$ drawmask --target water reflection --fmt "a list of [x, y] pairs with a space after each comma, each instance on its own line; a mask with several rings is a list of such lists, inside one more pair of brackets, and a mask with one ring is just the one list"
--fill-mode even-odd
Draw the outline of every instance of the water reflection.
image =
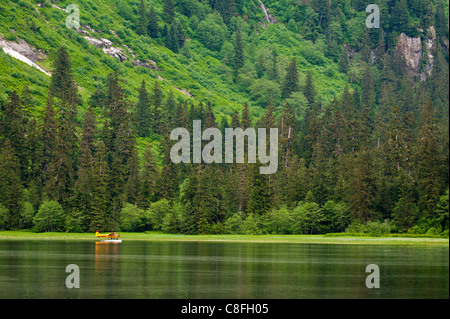
[[[0, 298], [153, 298], [186, 298], [190, 299], [205, 298], [277, 299], [328, 298], [448, 298], [448, 286], [449, 272], [448, 247], [383, 246], [345, 245], [219, 243], [127, 241], [123, 244], [86, 241], [12, 241], [0, 241]], [[368, 264], [380, 265], [381, 289], [367, 289], [365, 285], [366, 274], [365, 269]], [[65, 269], [68, 264], [77, 264], [80, 269], [80, 289], [69, 289], [64, 285], [67, 275]]]
[[119, 256], [119, 244], [115, 243], [103, 242], [95, 242], [95, 274], [98, 275], [110, 270], [112, 271], [116, 271], [118, 266]]

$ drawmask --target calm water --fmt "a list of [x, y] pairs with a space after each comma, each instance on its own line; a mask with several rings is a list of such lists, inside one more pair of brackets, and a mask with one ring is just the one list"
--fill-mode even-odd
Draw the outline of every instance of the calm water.
[[[89, 241], [66, 241], [4, 240], [0, 241], [0, 298], [123, 298], [218, 299], [222, 298], [257, 299], [346, 298], [449, 298], [449, 247], [350, 245], [243, 243], [168, 242], [126, 241], [120, 244], [101, 244]], [[380, 289], [368, 289], [365, 284], [368, 274], [365, 270], [368, 264], [378, 264], [380, 271]], [[80, 270], [80, 288], [68, 289], [65, 284], [68, 275], [65, 271], [68, 264], [77, 264]]]

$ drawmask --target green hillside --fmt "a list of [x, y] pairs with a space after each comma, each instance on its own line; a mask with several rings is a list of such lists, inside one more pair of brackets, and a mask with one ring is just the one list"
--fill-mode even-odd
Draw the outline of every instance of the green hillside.
[[[318, 90], [326, 101], [341, 92], [347, 79], [339, 70], [337, 63], [324, 56], [324, 42], [315, 43], [290, 30], [283, 23], [273, 24], [265, 28], [257, 27], [258, 34], [253, 26], [264, 19], [262, 10], [256, 7], [257, 1], [245, 4], [246, 20], [239, 16], [235, 18], [226, 26], [219, 15], [213, 15], [211, 6], [201, 5], [200, 15], [224, 29], [214, 42], [218, 45], [208, 47], [202, 37], [197, 16], [184, 16], [182, 7], [177, 7], [176, 18], [182, 25], [188, 39], [182, 50], [176, 54], [165, 47], [163, 38], [154, 39], [136, 34], [136, 27], [139, 22], [139, 1], [46, 1], [42, 8], [39, 1], [10, 1], [1, 3], [2, 22], [0, 26], [0, 33], [5, 40], [16, 41], [19, 37], [35, 48], [44, 52], [47, 57], [37, 63], [49, 71], [57, 49], [61, 46], [67, 47], [73, 66], [75, 78], [85, 102], [105, 75], [116, 70], [124, 80], [124, 89], [136, 100], [140, 84], [143, 79], [150, 85], [160, 77], [164, 79], [161, 83], [166, 95], [171, 88], [187, 89], [196, 101], [211, 102], [216, 111], [231, 116], [233, 110], [240, 110], [244, 102], [249, 102], [252, 113], [258, 116], [267, 101], [266, 97], [259, 97], [258, 83], [271, 87], [280, 85], [279, 81], [270, 82], [259, 79], [256, 72], [260, 55], [266, 64], [270, 65], [272, 50], [277, 53], [279, 78], [283, 78], [289, 60], [296, 56], [301, 73], [301, 83], [309, 69], [316, 77]], [[13, 62], [0, 51], [2, 62], [0, 72], [3, 92], [9, 93], [13, 89], [20, 90], [28, 83], [38, 106], [43, 107], [49, 82], [46, 77], [32, 71], [25, 65]], [[238, 84], [233, 82], [231, 63], [233, 35], [238, 25], [242, 28], [245, 48], [245, 69]], [[127, 60], [123, 62], [107, 55], [94, 45], [90, 45], [84, 36], [109, 39], [114, 46], [122, 49]], [[70, 4], [78, 4], [80, 11], [80, 23], [86, 34], [82, 34], [66, 27], [65, 21], [70, 14], [51, 5], [65, 8]], [[136, 59], [143, 61], [154, 60], [161, 71], [132, 66]], [[159, 24], [161, 31], [165, 25], [162, 18], [162, 1], [153, 1], [156, 12], [160, 15]], [[279, 90], [275, 87], [275, 102], [281, 102]], [[175, 90], [175, 95], [186, 100], [187, 96]], [[96, 31], [91, 31], [83, 26], [88, 26]]]
[[[173, 233], [284, 233], [303, 234], [350, 231], [448, 234], [448, 92], [449, 45], [448, 0], [335, 0], [111, 0], [13, 0], [0, 3], [0, 95], [0, 229], [32, 229], [38, 231], [83, 231], [119, 229], [123, 231], [161, 230]], [[255, 164], [234, 165], [174, 164], [169, 159], [171, 129], [178, 127], [192, 128], [192, 120], [203, 120], [204, 127], [233, 128], [266, 127], [279, 129], [279, 162], [277, 173], [272, 176], [259, 175]], [[374, 1], [380, 8], [380, 28], [366, 28], [366, 7]], [[19, 60], [22, 55], [52, 75], [48, 75]], [[74, 6], [79, 9], [79, 25], [73, 29]]]

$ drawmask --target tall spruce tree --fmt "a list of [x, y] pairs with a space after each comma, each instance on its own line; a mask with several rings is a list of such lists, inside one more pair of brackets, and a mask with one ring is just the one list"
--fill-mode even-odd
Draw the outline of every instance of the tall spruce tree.
[[297, 63], [295, 58], [294, 57], [288, 67], [286, 75], [282, 86], [282, 90], [281, 94], [283, 99], [287, 98], [291, 95], [290, 94], [299, 90], [299, 75], [297, 67]]
[[141, 137], [146, 137], [149, 135], [152, 121], [151, 116], [151, 106], [150, 101], [146, 87], [146, 83], [143, 79], [139, 92], [138, 102], [136, 106], [135, 116], [136, 128], [137, 134]]
[[235, 33], [234, 44], [234, 48], [233, 69], [233, 77], [234, 81], [237, 81], [239, 74], [240, 70], [243, 68], [244, 64], [244, 49], [241, 32], [239, 28], [238, 27]]
[[90, 223], [89, 227], [90, 231], [102, 231], [107, 229], [107, 225], [105, 217], [108, 209], [110, 197], [108, 188], [109, 178], [109, 169], [107, 159], [107, 149], [103, 141], [98, 141], [96, 145], [96, 149], [93, 166], [93, 190], [92, 211]]
[[148, 24], [147, 27], [147, 32], [150, 37], [154, 39], [158, 38], [159, 36], [158, 16], [155, 11], [154, 6], [152, 3], [149, 11], [147, 19]]
[[147, 24], [148, 26], [147, 17], [147, 13], [145, 5], [144, 0], [140, 0], [138, 12], [139, 18], [137, 24], [137, 33], [140, 35], [147, 35]]
[[22, 200], [23, 186], [20, 177], [20, 166], [19, 159], [16, 155], [12, 146], [8, 139], [6, 139], [3, 144], [0, 155], [0, 203], [10, 211], [6, 223], [6, 229], [16, 229], [19, 227], [20, 215], [20, 204]]
[[167, 25], [168, 24], [169, 25], [173, 23], [175, 16], [175, 9], [173, 0], [164, 0], [163, 7], [163, 18]]
[[53, 160], [49, 166], [49, 178], [45, 186], [46, 194], [51, 198], [60, 202], [63, 207], [67, 208], [68, 202], [73, 190], [75, 175], [75, 170], [77, 166], [78, 147], [77, 126], [76, 119], [78, 111], [78, 106], [80, 102], [77, 87], [73, 75], [73, 71], [68, 53], [64, 46], [58, 50], [53, 66], [54, 66], [49, 93], [48, 103], [52, 103], [59, 112], [57, 137], [54, 139], [56, 146]]
[[442, 162], [439, 151], [441, 147], [439, 143], [438, 131], [436, 115], [433, 109], [431, 102], [427, 102], [422, 112], [421, 121], [421, 126], [417, 143], [417, 149], [416, 154], [418, 175], [419, 207], [424, 217], [432, 217], [435, 211], [435, 209], [442, 183], [442, 179], [439, 173]]

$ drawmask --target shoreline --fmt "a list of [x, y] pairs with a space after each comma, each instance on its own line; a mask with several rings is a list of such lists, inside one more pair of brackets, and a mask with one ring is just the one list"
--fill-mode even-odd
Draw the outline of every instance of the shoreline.
[[[252, 243], [274, 243], [297, 244], [357, 244], [380, 245], [414, 245], [437, 246], [445, 246], [449, 247], [449, 238], [399, 237], [381, 237], [359, 236], [344, 236], [308, 235], [185, 235], [167, 234], [155, 232], [156, 233], [119, 233], [123, 242], [130, 241], [152, 241], [205, 242]], [[30, 240], [76, 240], [99, 241], [99, 238], [96, 238], [94, 233], [58, 233], [54, 232], [44, 233], [35, 233], [27, 231], [0, 231], [0, 240], [5, 239]]]

